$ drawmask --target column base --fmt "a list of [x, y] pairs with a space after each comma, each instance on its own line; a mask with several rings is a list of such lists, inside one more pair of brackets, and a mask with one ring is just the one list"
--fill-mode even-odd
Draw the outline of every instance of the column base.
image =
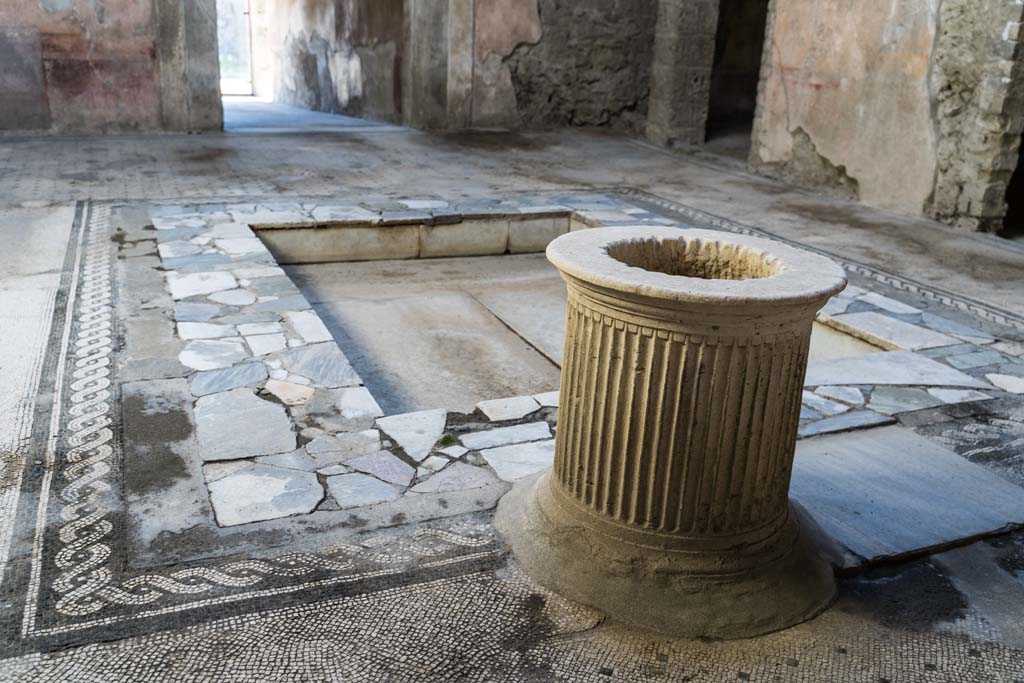
[[812, 618], [829, 606], [835, 595], [835, 580], [829, 557], [831, 543], [798, 507], [791, 507], [790, 523], [796, 527], [788, 550], [775, 548], [771, 562], [743, 572], [721, 573], [706, 570], [708, 566], [734, 564], [735, 551], [698, 552], [662, 549], [637, 545], [581, 525], [577, 517], [568, 515], [552, 497], [551, 472], [521, 480], [500, 502], [494, 523], [529, 576], [554, 592], [599, 610], [617, 622], [663, 636], [720, 639], [746, 638], [784, 629]]

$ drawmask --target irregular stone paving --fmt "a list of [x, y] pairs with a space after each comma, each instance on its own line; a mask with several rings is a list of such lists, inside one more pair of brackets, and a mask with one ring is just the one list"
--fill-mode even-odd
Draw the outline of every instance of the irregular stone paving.
[[[611, 197], [525, 196], [518, 199], [478, 200], [464, 206], [439, 200], [396, 202], [375, 205], [238, 204], [204, 212], [176, 215], [166, 208], [153, 218], [179, 338], [184, 344], [178, 360], [193, 371], [190, 384], [206, 479], [219, 525], [227, 526], [327, 509], [347, 509], [392, 501], [404, 495], [470, 489], [499, 479], [510, 482], [548, 467], [553, 456], [558, 392], [483, 400], [471, 417], [436, 409], [385, 417], [319, 317], [252, 230], [296, 227], [422, 224], [437, 232], [471, 219], [555, 215], [571, 216], [571, 229], [608, 225], [662, 225], [674, 222]], [[888, 351], [812, 363], [805, 381], [799, 438], [891, 424], [900, 413], [1024, 392], [1024, 346], [853, 284], [825, 305], [817, 320]]]

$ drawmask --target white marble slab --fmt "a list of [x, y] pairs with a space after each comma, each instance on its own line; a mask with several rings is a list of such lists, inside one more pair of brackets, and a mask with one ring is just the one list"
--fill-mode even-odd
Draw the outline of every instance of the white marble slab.
[[377, 426], [381, 430], [397, 443], [410, 457], [417, 461], [421, 461], [428, 455], [442, 435], [446, 424], [446, 412], [443, 408], [402, 414], [379, 418], [376, 422]]
[[480, 453], [502, 480], [510, 482], [546, 469], [553, 465], [555, 443], [554, 439], [543, 441], [517, 444], [484, 450]]
[[990, 388], [986, 383], [940, 363], [909, 351], [895, 351], [868, 354], [852, 357], [813, 362], [809, 364], [804, 386], [855, 384], [941, 386], [975, 388]]
[[843, 329], [867, 341], [878, 344], [891, 350], [915, 350], [956, 345], [960, 340], [930, 329], [904, 322], [889, 316], [874, 312], [838, 314], [831, 319]]
[[520, 419], [533, 412], [537, 411], [540, 407], [539, 403], [531, 396], [518, 396], [509, 398], [495, 399], [482, 401], [477, 404], [476, 408], [480, 410], [492, 421], [499, 421]]
[[551, 434], [549, 426], [546, 422], [536, 422], [465, 434], [460, 437], [462, 444], [472, 450], [481, 449], [550, 438]]

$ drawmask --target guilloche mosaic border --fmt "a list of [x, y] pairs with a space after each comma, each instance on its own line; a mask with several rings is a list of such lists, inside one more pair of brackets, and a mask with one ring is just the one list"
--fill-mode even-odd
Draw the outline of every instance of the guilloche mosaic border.
[[3, 653], [47, 649], [181, 625], [183, 614], [190, 613], [189, 622], [224, 616], [232, 606], [250, 612], [258, 598], [260, 607], [285, 604], [297, 594], [351, 595], [473, 571], [493, 565], [499, 555], [491, 530], [480, 524], [455, 524], [445, 528], [420, 527], [400, 538], [382, 537], [365, 544], [338, 544], [320, 553], [287, 553], [270, 558], [249, 558], [148, 572], [127, 571], [123, 545], [124, 509], [118, 481], [123, 468], [117, 410], [116, 357], [119, 341], [108, 205], [80, 204], [69, 247], [71, 277], [65, 282], [62, 310], [52, 329], [51, 346], [60, 350], [52, 365], [52, 412], [41, 402], [35, 419], [41, 462], [23, 482], [17, 521], [33, 531], [30, 556], [11, 573], [11, 595], [24, 597], [16, 607], [21, 617], [7, 619]]

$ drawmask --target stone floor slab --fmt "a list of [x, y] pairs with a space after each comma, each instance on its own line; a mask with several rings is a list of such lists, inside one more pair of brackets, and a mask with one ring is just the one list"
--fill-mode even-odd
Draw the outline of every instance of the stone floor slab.
[[472, 450], [489, 448], [511, 444], [545, 439], [550, 438], [551, 433], [547, 422], [534, 422], [524, 424], [465, 434], [459, 437], [463, 445]]
[[349, 468], [375, 477], [391, 484], [402, 487], [408, 486], [414, 478], [416, 473], [415, 469], [388, 451], [384, 450], [347, 460], [343, 463]]
[[866, 561], [919, 553], [1024, 523], [1024, 490], [903, 427], [891, 426], [854, 433], [826, 436], [798, 443], [790, 495], [807, 509], [828, 534], [850, 552], [846, 564], [853, 567]]
[[395, 500], [400, 497], [400, 490], [394, 486], [368, 475], [359, 473], [349, 473], [329, 476], [325, 479], [328, 490], [341, 509], [346, 509], [376, 504]]
[[955, 345], [961, 341], [930, 329], [902, 321], [892, 317], [874, 312], [860, 312], [837, 315], [832, 320], [841, 325], [844, 330], [893, 350], [915, 350]]
[[505, 446], [485, 450], [480, 453], [502, 480], [512, 482], [523, 477], [542, 471], [552, 466], [554, 457], [555, 440], [551, 440]]
[[434, 446], [441, 437], [446, 423], [446, 412], [443, 408], [402, 414], [379, 418], [376, 423], [379, 428], [392, 439], [412, 458], [417, 461], [421, 461], [430, 453]]
[[984, 382], [940, 363], [909, 351], [893, 351], [810, 363], [805, 379], [805, 386], [848, 384], [907, 385], [942, 387], [989, 388]]
[[225, 392], [203, 396], [195, 404], [195, 416], [202, 457], [204, 461], [224, 460], [290, 452], [296, 448], [296, 438], [292, 424], [283, 407], [257, 397], [250, 389], [240, 388]]
[[210, 496], [219, 526], [232, 526], [311, 512], [324, 497], [323, 488], [314, 473], [267, 465], [253, 464], [221, 478], [209, 484]]

